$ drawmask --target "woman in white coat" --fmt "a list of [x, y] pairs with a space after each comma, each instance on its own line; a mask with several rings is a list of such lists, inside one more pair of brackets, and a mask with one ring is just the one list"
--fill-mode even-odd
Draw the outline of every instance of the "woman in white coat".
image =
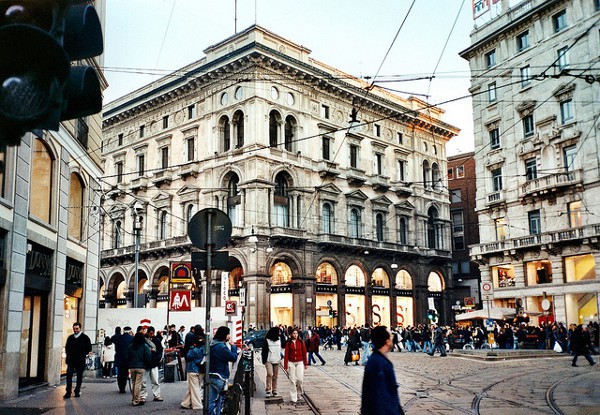
[[265, 392], [267, 397], [273, 396], [277, 396], [277, 385], [279, 364], [281, 361], [281, 346], [278, 326], [270, 328], [265, 337], [265, 344], [262, 349], [261, 352], [262, 361], [265, 366], [267, 371]]
[[106, 337], [104, 343], [102, 347], [101, 356], [101, 361], [103, 373], [103, 378], [113, 377], [113, 366], [115, 358], [115, 346], [112, 341], [110, 337]]

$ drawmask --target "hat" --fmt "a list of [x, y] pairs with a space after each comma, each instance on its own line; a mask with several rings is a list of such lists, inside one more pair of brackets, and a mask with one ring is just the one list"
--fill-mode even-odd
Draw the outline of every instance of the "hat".
[[149, 319], [141, 319], [140, 322], [140, 326], [141, 326], [146, 329], [151, 326], [151, 320]]
[[125, 326], [123, 329], [124, 332], [128, 332], [132, 330], [130, 326]]

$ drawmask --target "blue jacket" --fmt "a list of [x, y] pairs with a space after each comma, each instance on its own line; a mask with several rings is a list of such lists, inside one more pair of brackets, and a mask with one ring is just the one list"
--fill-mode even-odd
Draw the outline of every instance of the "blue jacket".
[[200, 366], [205, 355], [205, 350], [204, 346], [200, 347], [196, 347], [192, 346], [189, 350], [186, 356], [186, 360], [187, 364], [186, 369], [188, 373], [200, 373], [201, 370]]
[[237, 358], [237, 347], [234, 345], [231, 346], [231, 350], [226, 346], [224, 342], [212, 341], [210, 348], [210, 373], [219, 373], [223, 377], [227, 379], [230, 375], [229, 362], [235, 362]]
[[375, 350], [368, 360], [365, 368], [362, 389], [361, 415], [399, 415], [403, 413], [400, 406], [400, 401], [397, 389], [398, 388], [392, 364], [379, 350]]

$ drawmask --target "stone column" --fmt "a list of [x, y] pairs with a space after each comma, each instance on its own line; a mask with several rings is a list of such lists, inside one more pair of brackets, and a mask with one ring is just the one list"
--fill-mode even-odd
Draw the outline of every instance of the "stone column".
[[149, 300], [148, 304], [148, 308], [157, 308], [157, 297], [159, 292], [157, 287], [152, 287], [148, 294], [148, 298]]
[[554, 317], [556, 322], [562, 322], [567, 323], [566, 302], [566, 298], [565, 294], [553, 294], [553, 309]]
[[515, 277], [515, 287], [525, 287], [525, 268], [524, 263], [520, 261], [518, 262], [512, 261], [513, 268]]

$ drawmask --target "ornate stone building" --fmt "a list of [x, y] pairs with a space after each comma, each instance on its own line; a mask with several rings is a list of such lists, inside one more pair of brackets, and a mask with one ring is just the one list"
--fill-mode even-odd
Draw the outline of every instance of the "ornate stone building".
[[460, 53], [471, 65], [475, 129], [475, 147], [477, 186], [477, 207], [481, 242], [471, 248], [471, 257], [480, 263], [482, 281], [493, 282], [495, 305], [529, 310], [533, 321], [555, 320], [568, 323], [584, 323], [598, 319], [600, 280], [600, 197], [598, 115], [600, 111], [598, 100], [600, 89], [596, 72], [590, 69], [596, 65], [599, 48], [597, 21], [600, 16], [600, 1], [533, 0], [508, 2], [503, 0], [496, 7], [496, 16], [472, 32], [471, 46]]
[[[190, 260], [191, 245], [187, 235], [187, 224], [194, 213], [209, 206], [225, 211], [233, 223], [233, 236], [227, 248], [230, 259], [228, 294], [238, 300], [241, 286], [246, 290], [245, 324], [349, 325], [366, 323], [409, 324], [423, 321], [427, 308], [436, 308], [442, 316], [446, 313], [452, 283], [450, 277], [450, 230], [445, 143], [459, 131], [442, 120], [443, 111], [415, 98], [404, 99], [312, 59], [308, 49], [255, 25], [205, 50], [205, 57], [104, 107], [102, 159], [106, 173], [104, 182], [102, 276], [104, 294], [100, 307], [131, 307], [134, 292], [148, 296], [147, 307], [166, 307], [170, 263]], [[138, 283], [135, 287], [134, 243], [132, 206], [137, 203], [141, 233]], [[216, 295], [220, 281], [213, 281], [213, 304], [222, 305]], [[206, 290], [203, 275], [198, 279], [200, 294]], [[348, 124], [351, 111], [357, 111], [357, 122]], [[203, 305], [203, 296], [199, 294], [195, 304]]]

